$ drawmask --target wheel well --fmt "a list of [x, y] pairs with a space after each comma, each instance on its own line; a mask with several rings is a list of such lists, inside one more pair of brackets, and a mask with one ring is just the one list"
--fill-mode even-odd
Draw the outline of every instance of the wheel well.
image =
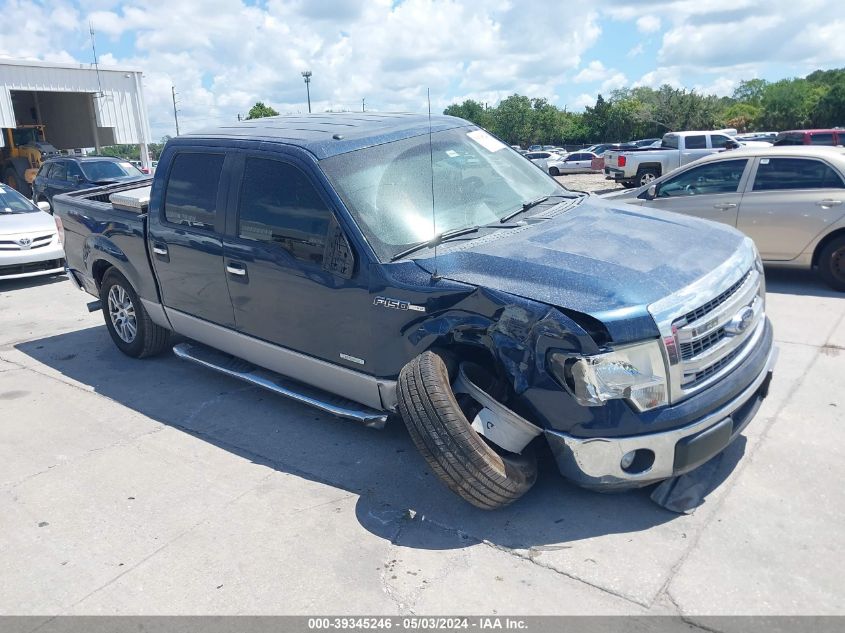
[[821, 253], [826, 246], [832, 241], [840, 237], [845, 236], [845, 228], [841, 228], [825, 236], [816, 247], [813, 254], [811, 266], [816, 268]]
[[104, 277], [108, 269], [112, 267], [110, 263], [104, 260], [97, 260], [92, 267], [92, 274], [98, 288], [99, 288]]
[[648, 163], [646, 164], [641, 164], [638, 169], [638, 173], [647, 170], [656, 170], [660, 174], [662, 173], [662, 169], [660, 164], [656, 163]]

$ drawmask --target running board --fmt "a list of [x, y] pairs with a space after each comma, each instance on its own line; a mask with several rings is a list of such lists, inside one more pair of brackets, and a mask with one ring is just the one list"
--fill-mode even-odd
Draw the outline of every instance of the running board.
[[191, 361], [224, 374], [247, 382], [341, 418], [352, 420], [373, 428], [382, 429], [385, 425], [389, 414], [375, 410], [347, 399], [298, 382], [266, 369], [261, 368], [249, 362], [196, 342], [182, 342], [173, 347], [173, 352], [180, 358]]

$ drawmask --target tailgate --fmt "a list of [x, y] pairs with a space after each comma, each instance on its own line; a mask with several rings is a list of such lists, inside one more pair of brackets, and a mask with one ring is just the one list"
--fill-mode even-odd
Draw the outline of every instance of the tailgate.
[[604, 153], [604, 164], [603, 166], [616, 168], [618, 165], [618, 157], [621, 153], [619, 152], [608, 151]]

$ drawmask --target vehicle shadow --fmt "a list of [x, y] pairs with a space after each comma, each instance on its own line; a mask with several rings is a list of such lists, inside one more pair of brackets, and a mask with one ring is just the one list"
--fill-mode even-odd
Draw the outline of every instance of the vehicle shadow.
[[[610, 495], [581, 490], [565, 482], [558, 474], [548, 449], [540, 448], [540, 481], [527, 495], [511, 506], [496, 512], [480, 511], [462, 501], [440, 484], [416, 450], [400, 419], [393, 419], [381, 433], [329, 416], [271, 393], [177, 359], [172, 353], [140, 361], [125, 357], [113, 345], [103, 325], [17, 344], [15, 348], [41, 365], [39, 372], [55, 371], [134, 411], [162, 424], [173, 427], [258, 464], [359, 495], [355, 514], [363, 528], [392, 542], [401, 529], [403, 546], [428, 549], [447, 549], [463, 547], [482, 540], [507, 548], [529, 548], [571, 542], [606, 534], [638, 532], [673, 520], [677, 515], [663, 509], [648, 499], [651, 488]], [[736, 442], [727, 450], [711, 487], [715, 489], [728, 476], [744, 453], [744, 442]], [[445, 529], [402, 530], [412, 516]]]
[[827, 285], [818, 275], [815, 271], [772, 267], [766, 267], [765, 272], [767, 293], [774, 293], [804, 296], [831, 297], [843, 297], [845, 294], [838, 292]]
[[54, 284], [67, 281], [69, 277], [64, 273], [57, 273], [59, 274], [32, 277], [19, 279], [4, 280], [0, 279], [0, 292], [17, 290], [25, 288], [29, 288]]

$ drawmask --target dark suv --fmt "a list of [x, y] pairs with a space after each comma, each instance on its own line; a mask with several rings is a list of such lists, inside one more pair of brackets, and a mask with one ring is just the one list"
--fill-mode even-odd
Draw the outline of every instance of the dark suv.
[[112, 157], [94, 156], [90, 157], [60, 157], [49, 159], [43, 163], [33, 182], [33, 193], [32, 198], [34, 202], [47, 201], [52, 211], [53, 195], [104, 185], [142, 179], [147, 177], [128, 161]]

